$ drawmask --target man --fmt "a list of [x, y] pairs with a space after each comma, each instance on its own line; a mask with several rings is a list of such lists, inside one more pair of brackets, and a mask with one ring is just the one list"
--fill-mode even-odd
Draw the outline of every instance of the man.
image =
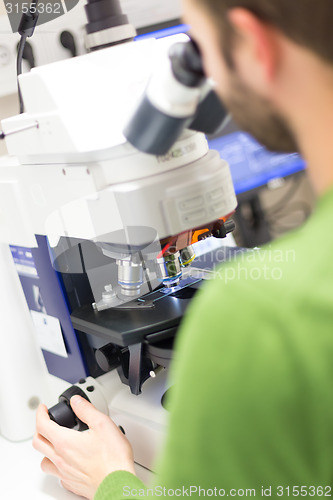
[[[156, 484], [182, 496], [265, 496], [330, 496], [333, 473], [333, 285], [333, 233], [331, 229], [333, 214], [333, 64], [333, 0], [184, 0], [185, 19], [202, 52], [206, 74], [215, 80], [218, 93], [242, 128], [250, 132], [270, 148], [288, 151], [297, 148], [307, 161], [309, 173], [320, 199], [315, 215], [302, 229], [278, 242], [249, 261], [238, 260], [205, 288], [193, 302], [178, 338], [176, 363], [173, 367], [173, 377], [176, 382], [170, 401], [170, 419], [167, 440], [157, 470]], [[39, 409], [34, 447], [45, 455], [42, 465], [43, 470], [60, 478], [65, 487], [90, 499], [102, 500], [132, 496], [145, 486], [135, 477], [131, 447], [114, 424], [82, 399], [76, 397], [71, 400], [74, 411], [91, 429], [83, 434], [61, 428], [49, 420], [45, 406]], [[230, 271], [233, 278], [230, 283], [226, 278]]]

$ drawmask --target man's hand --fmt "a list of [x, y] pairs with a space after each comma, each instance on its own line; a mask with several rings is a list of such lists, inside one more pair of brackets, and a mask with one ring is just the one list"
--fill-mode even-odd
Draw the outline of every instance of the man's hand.
[[45, 456], [41, 463], [41, 467], [44, 472], [58, 477], [65, 488], [72, 492], [92, 500], [99, 485], [107, 475], [115, 471], [124, 470], [135, 474], [132, 448], [128, 441], [111, 419], [97, 410], [92, 404], [79, 396], [73, 396], [71, 400], [72, 409], [81, 421], [85, 422], [89, 427], [88, 431], [80, 432], [62, 427], [50, 420], [46, 406], [41, 405], [37, 412], [37, 422], [36, 433], [33, 440], [33, 447]]

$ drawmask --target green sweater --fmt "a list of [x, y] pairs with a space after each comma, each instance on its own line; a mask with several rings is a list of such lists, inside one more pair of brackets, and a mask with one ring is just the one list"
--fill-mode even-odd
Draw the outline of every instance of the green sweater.
[[[262, 488], [271, 488], [272, 498], [300, 496], [332, 496], [333, 470], [333, 212], [333, 191], [329, 191], [319, 202], [315, 214], [302, 228], [258, 252], [251, 253], [221, 267], [216, 279], [206, 284], [193, 301], [178, 336], [175, 360], [171, 374], [175, 384], [169, 400], [170, 410], [169, 428], [165, 448], [157, 466], [156, 495], [164, 488], [174, 490], [175, 496], [199, 496], [194, 487], [201, 488], [200, 496], [230, 496], [262, 496]], [[109, 475], [99, 487], [95, 500], [106, 500], [135, 497], [134, 489], [141, 495], [144, 484], [128, 472], [116, 472]]]

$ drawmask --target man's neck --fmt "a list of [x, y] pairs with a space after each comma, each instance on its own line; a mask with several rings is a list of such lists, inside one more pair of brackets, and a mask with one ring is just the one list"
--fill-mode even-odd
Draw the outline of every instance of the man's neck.
[[320, 196], [333, 187], [333, 91], [329, 99], [326, 100], [325, 106], [321, 109], [312, 110], [312, 113], [309, 115], [307, 123], [303, 123], [299, 128], [298, 140], [301, 152], [306, 161], [310, 177], [316, 193]]
[[317, 62], [318, 67], [308, 68], [307, 74], [302, 74], [303, 84], [299, 83], [299, 91], [300, 95], [295, 98], [293, 102], [290, 100], [290, 107], [289, 114], [299, 147], [308, 167], [308, 171], [316, 193], [320, 196], [333, 187], [333, 71], [329, 67], [325, 67], [322, 63]]

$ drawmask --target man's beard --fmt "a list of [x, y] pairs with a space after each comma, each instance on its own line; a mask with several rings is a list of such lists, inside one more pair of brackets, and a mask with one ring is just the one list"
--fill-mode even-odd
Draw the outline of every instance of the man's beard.
[[240, 129], [250, 134], [269, 150], [279, 152], [295, 152], [299, 149], [294, 136], [284, 119], [276, 113], [269, 102], [250, 89], [240, 81], [239, 77], [233, 73], [230, 79], [230, 91], [228, 95], [223, 97], [224, 103], [230, 112], [235, 122]]

